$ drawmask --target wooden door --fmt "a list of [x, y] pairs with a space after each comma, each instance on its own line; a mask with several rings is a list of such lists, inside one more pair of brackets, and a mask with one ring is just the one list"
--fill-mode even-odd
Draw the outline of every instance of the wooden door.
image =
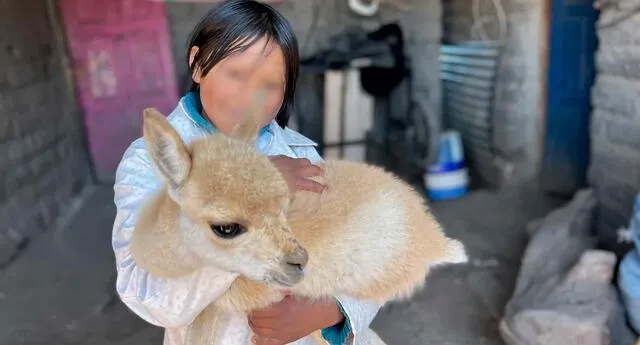
[[590, 95], [595, 76], [595, 53], [597, 48], [596, 23], [598, 13], [593, 4], [593, 0], [551, 0], [549, 34], [549, 53], [546, 96], [547, 100], [545, 145], [541, 175], [542, 186], [548, 192], [569, 196], [586, 184], [586, 176], [589, 160], [589, 122], [591, 109]]
[[145, 0], [59, 0], [58, 4], [65, 30], [73, 67], [78, 98], [84, 114], [87, 141], [96, 176], [101, 181], [112, 181], [118, 164], [126, 147], [135, 139], [141, 136], [142, 109], [152, 106], [167, 114], [174, 108], [178, 100], [177, 88], [164, 3]]

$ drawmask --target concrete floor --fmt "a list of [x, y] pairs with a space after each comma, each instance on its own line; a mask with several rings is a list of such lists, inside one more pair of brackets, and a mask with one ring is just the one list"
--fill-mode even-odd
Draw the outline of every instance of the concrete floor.
[[[110, 187], [92, 187], [83, 205], [67, 223], [40, 236], [17, 261], [0, 273], [0, 344], [94, 344], [105, 345], [162, 344], [162, 331], [145, 323], [132, 314], [117, 300], [109, 304], [113, 287], [113, 256], [110, 245], [110, 233], [115, 212]], [[514, 284], [521, 252], [525, 244], [524, 227], [527, 221], [544, 215], [560, 202], [539, 195], [528, 187], [506, 189], [498, 192], [478, 191], [456, 201], [433, 203], [432, 209], [444, 226], [447, 233], [465, 243], [472, 260], [470, 264], [440, 268], [429, 277], [426, 288], [410, 302], [387, 305], [379, 314], [373, 326], [388, 344], [419, 345], [431, 344], [452, 345], [500, 345], [497, 323]]]

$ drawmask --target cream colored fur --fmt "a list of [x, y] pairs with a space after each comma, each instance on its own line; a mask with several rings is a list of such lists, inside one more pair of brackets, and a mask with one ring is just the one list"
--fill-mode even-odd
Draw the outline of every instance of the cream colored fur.
[[[421, 196], [401, 180], [377, 167], [355, 162], [329, 160], [322, 164], [323, 174], [321, 179], [328, 187], [322, 194], [298, 191], [292, 199], [284, 180], [270, 160], [255, 149], [254, 143], [259, 127], [255, 110], [229, 135], [215, 134], [186, 146], [164, 117], [154, 109], [145, 109], [144, 114], [144, 137], [154, 165], [165, 182], [165, 188], [145, 204], [133, 234], [132, 253], [139, 266], [157, 276], [169, 278], [182, 276], [208, 265], [239, 274], [230, 289], [199, 315], [190, 327], [188, 344], [217, 344], [228, 313], [245, 313], [253, 309], [265, 307], [282, 299], [281, 290], [286, 289], [295, 294], [317, 299], [343, 295], [382, 303], [409, 297], [422, 286], [431, 267], [441, 263], [461, 263], [467, 261], [465, 250], [460, 242], [446, 237], [428, 210]], [[214, 235], [211, 224], [233, 223], [245, 225], [247, 231], [231, 240]], [[248, 343], [248, 338], [237, 343]], [[317, 342], [323, 342], [316, 333]]]

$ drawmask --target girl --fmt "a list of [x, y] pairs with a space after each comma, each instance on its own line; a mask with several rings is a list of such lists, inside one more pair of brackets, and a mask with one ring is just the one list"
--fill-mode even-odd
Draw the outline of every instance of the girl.
[[[301, 189], [319, 192], [325, 187], [307, 178], [320, 174], [320, 170], [315, 164], [321, 160], [312, 141], [286, 127], [291, 111], [299, 65], [297, 41], [289, 24], [283, 16], [269, 6], [252, 0], [228, 0], [220, 3], [204, 16], [193, 32], [188, 45], [188, 64], [192, 79], [191, 91], [183, 97], [168, 119], [185, 142], [217, 131], [228, 133], [239, 119], [245, 107], [258, 90], [267, 90], [267, 103], [264, 109], [264, 126], [256, 143], [258, 150], [271, 157], [273, 164], [281, 171], [291, 190]], [[114, 190], [117, 213], [113, 231], [113, 243], [118, 271], [117, 290], [122, 300], [129, 308], [146, 321], [166, 329], [164, 344], [179, 345], [184, 343], [184, 329], [204, 308], [227, 290], [234, 278], [228, 273], [208, 268], [186, 277], [172, 280], [159, 279], [142, 270], [132, 259], [129, 246], [138, 211], [145, 200], [162, 185], [153, 168], [142, 138], [132, 143], [125, 153], [117, 170]], [[292, 296], [286, 296], [281, 302], [269, 308], [252, 312], [247, 320], [236, 320], [237, 327], [229, 331], [229, 344], [234, 343], [234, 333], [252, 330], [255, 335], [253, 342], [260, 345], [309, 344], [311, 340], [306, 336], [318, 329], [332, 345], [369, 343], [368, 328], [381, 305], [338, 296], [332, 302], [314, 303]]]

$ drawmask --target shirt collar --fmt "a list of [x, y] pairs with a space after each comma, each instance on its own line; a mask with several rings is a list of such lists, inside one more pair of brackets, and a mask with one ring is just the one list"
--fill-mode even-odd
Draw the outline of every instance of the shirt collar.
[[[213, 124], [208, 120], [201, 115], [202, 111], [202, 105], [200, 97], [199, 92], [193, 92], [193, 91], [186, 94], [181, 100], [184, 106], [184, 108], [187, 114], [197, 125], [211, 133], [218, 131]], [[273, 123], [270, 123], [261, 129], [258, 136], [260, 137], [270, 132], [270, 128]]]

